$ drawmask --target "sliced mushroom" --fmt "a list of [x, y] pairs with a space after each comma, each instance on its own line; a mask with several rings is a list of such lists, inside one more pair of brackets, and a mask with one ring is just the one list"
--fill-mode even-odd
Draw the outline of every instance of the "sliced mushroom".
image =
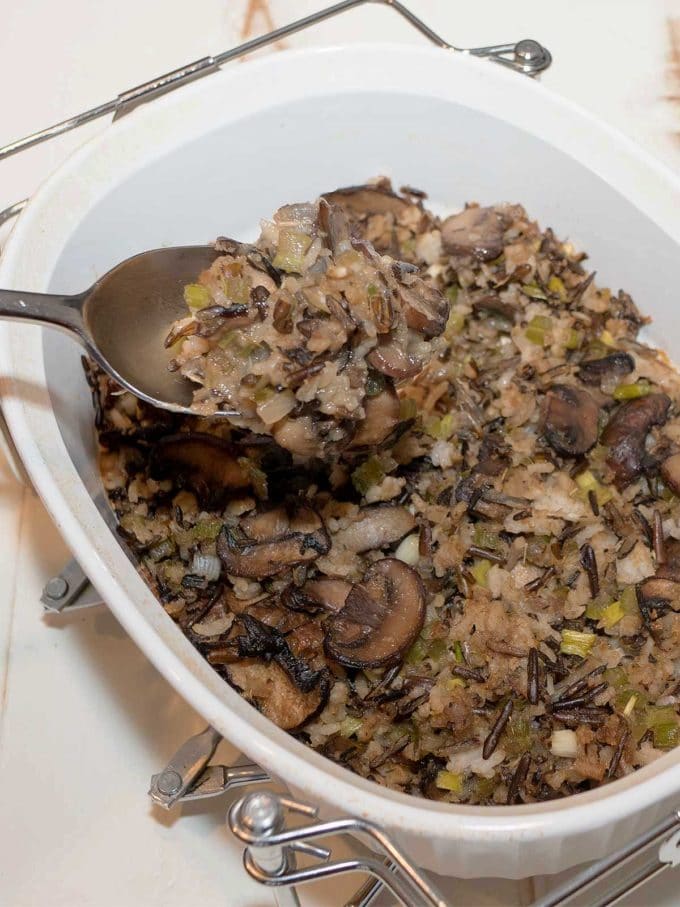
[[585, 453], [597, 443], [598, 431], [599, 408], [587, 391], [567, 385], [552, 385], [546, 396], [542, 422], [542, 428], [545, 439], [555, 451], [564, 456], [577, 456]]
[[224, 670], [230, 683], [241, 691], [245, 697], [267, 717], [284, 730], [290, 731], [300, 727], [313, 718], [324, 708], [328, 698], [330, 686], [327, 676], [322, 675], [318, 685], [307, 692], [302, 692], [283, 668], [273, 661], [267, 663], [257, 659], [245, 659], [225, 666]]
[[318, 218], [320, 227], [326, 234], [329, 246], [334, 255], [339, 255], [351, 249], [350, 225], [345, 210], [341, 207], [331, 203], [325, 198], [320, 198]]
[[222, 439], [205, 433], [178, 433], [161, 438], [152, 450], [150, 462], [150, 472], [152, 476], [160, 476], [169, 475], [181, 478], [203, 501], [220, 495], [229, 491], [247, 488], [250, 484], [249, 472], [239, 463], [235, 447]]
[[661, 463], [660, 471], [663, 479], [667, 486], [676, 494], [680, 494], [680, 452], [669, 457]]
[[490, 207], [469, 207], [460, 213], [447, 218], [442, 224], [441, 231], [443, 246], [446, 252], [456, 255], [472, 255], [482, 261], [489, 261], [498, 257], [503, 250], [503, 223], [496, 211]]
[[631, 373], [635, 367], [634, 359], [629, 353], [618, 351], [602, 358], [584, 361], [577, 371], [578, 376], [584, 383], [594, 385], [599, 384], [603, 378], [619, 378]]
[[342, 579], [330, 578], [318, 578], [320, 579], [308, 580], [300, 589], [291, 584], [283, 592], [281, 596], [282, 603], [291, 610], [315, 613], [321, 611], [338, 612], [343, 608], [348, 595], [352, 588], [352, 584]]
[[357, 553], [380, 548], [398, 542], [416, 527], [415, 519], [406, 508], [395, 504], [378, 504], [361, 508], [357, 520], [335, 534], [333, 541], [344, 548]]
[[[321, 554], [327, 553], [330, 547], [330, 541], [321, 517], [311, 508], [303, 506], [294, 515], [282, 517], [283, 511], [279, 508], [272, 512], [244, 521], [243, 527], [250, 526], [254, 536], [248, 535], [246, 529], [224, 526], [217, 540], [217, 552], [227, 573], [232, 575], [260, 579], [275, 575], [291, 567], [312, 562]], [[264, 535], [266, 525], [270, 527], [271, 535]]]
[[365, 417], [358, 425], [357, 429], [351, 440], [350, 449], [379, 445], [388, 437], [398, 424], [400, 415], [400, 404], [399, 399], [394, 388], [388, 385], [385, 389], [375, 396], [366, 398], [364, 402]]
[[364, 668], [390, 665], [400, 660], [421, 631], [425, 616], [425, 591], [419, 575], [415, 570], [395, 558], [385, 558], [376, 562], [367, 570], [362, 582], [354, 586], [348, 596], [344, 608], [329, 620], [324, 647], [328, 656], [346, 667]]
[[609, 421], [602, 435], [602, 443], [610, 448], [607, 462], [615, 474], [615, 483], [618, 489], [623, 489], [641, 473], [647, 435], [653, 426], [662, 424], [666, 421], [671, 400], [664, 394], [651, 394], [645, 397], [628, 401], [620, 406]]
[[397, 221], [407, 214], [412, 204], [389, 189], [380, 185], [357, 185], [338, 189], [329, 193], [325, 193], [322, 197], [332, 205], [336, 205], [346, 210], [353, 218], [358, 219], [377, 214], [391, 214]]
[[422, 370], [422, 361], [410, 355], [393, 339], [390, 339], [386, 342], [382, 342], [369, 353], [366, 360], [376, 371], [400, 381], [413, 377]]
[[218, 237], [215, 243], [215, 248], [218, 252], [236, 257], [244, 256], [252, 268], [268, 276], [277, 286], [281, 285], [283, 275], [271, 262], [263, 252], [255, 246], [225, 237]]
[[446, 326], [450, 310], [450, 302], [434, 287], [426, 283], [421, 277], [412, 274], [403, 278], [399, 291], [406, 321], [409, 328], [423, 335], [427, 340], [442, 334]]

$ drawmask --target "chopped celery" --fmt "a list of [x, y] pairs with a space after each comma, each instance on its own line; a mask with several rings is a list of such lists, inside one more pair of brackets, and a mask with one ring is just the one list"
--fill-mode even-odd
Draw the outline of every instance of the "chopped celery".
[[586, 607], [585, 616], [589, 619], [598, 621], [602, 618], [603, 614], [607, 607], [608, 603], [608, 596], [604, 593], [602, 593], [590, 601]]
[[368, 296], [370, 297], [378, 294], [378, 287], [374, 284], [372, 283], [367, 286], [367, 290], [366, 291]]
[[546, 300], [547, 298], [545, 292], [534, 283], [529, 283], [520, 287], [521, 291], [530, 298], [538, 300]]
[[475, 559], [475, 560], [470, 570], [470, 572], [478, 585], [486, 587], [487, 585], [488, 574], [493, 562], [483, 558]]
[[273, 398], [276, 392], [273, 386], [267, 383], [261, 387], [257, 388], [253, 394], [253, 399], [256, 404], [260, 405]]
[[435, 784], [437, 788], [459, 794], [462, 793], [464, 776], [460, 773], [454, 773], [446, 770], [442, 770], [438, 772], [435, 780]]
[[363, 719], [358, 717], [348, 716], [341, 724], [339, 731], [340, 735], [344, 737], [351, 737], [359, 730], [363, 723]]
[[277, 253], [273, 261], [274, 267], [287, 272], [298, 272], [302, 270], [304, 257], [312, 242], [312, 238], [306, 234], [290, 230], [280, 230]]
[[565, 301], [567, 297], [567, 292], [564, 284], [560, 277], [554, 275], [549, 278], [547, 287], [550, 292], [558, 297], [561, 301]]
[[583, 333], [579, 331], [574, 329], [570, 329], [568, 337], [565, 345], [567, 349], [572, 350], [579, 349], [583, 341]]
[[249, 478], [256, 496], [259, 500], [266, 500], [268, 497], [268, 490], [267, 477], [266, 473], [262, 470], [248, 457], [242, 457], [237, 461]]
[[498, 782], [494, 776], [488, 778], [479, 776], [475, 780], [475, 794], [480, 801], [492, 798]]
[[356, 490], [363, 495], [372, 487], [381, 483], [385, 477], [385, 473], [381, 462], [377, 457], [372, 456], [361, 464], [352, 474], [352, 482]]
[[428, 435], [435, 440], [447, 440], [454, 434], [454, 414], [449, 413], [439, 418], [436, 417], [428, 420], [425, 425], [425, 430]]
[[600, 341], [608, 347], [615, 347], [615, 342], [614, 338], [610, 332], [605, 329], [600, 333], [599, 337]]
[[648, 706], [646, 713], [646, 717], [647, 723], [650, 728], [665, 724], [672, 722], [678, 723], [679, 719], [676, 713], [675, 707], [671, 706]]
[[614, 601], [609, 606], [604, 609], [600, 619], [600, 627], [607, 629], [613, 628], [625, 615], [624, 609], [620, 601]]
[[458, 295], [459, 291], [459, 287], [454, 284], [447, 288], [445, 294], [451, 305], [455, 305]]
[[668, 722], [653, 726], [653, 743], [656, 748], [668, 749], [680, 745], [680, 725], [676, 722]]
[[208, 306], [212, 303], [212, 298], [208, 289], [200, 284], [189, 284], [184, 287], [184, 299], [190, 311], [193, 313]]
[[174, 540], [168, 537], [153, 545], [147, 552], [147, 556], [152, 562], [157, 562], [173, 555], [176, 550], [176, 546]]
[[620, 602], [624, 612], [624, 614], [631, 615], [639, 613], [639, 608], [635, 586], [627, 586], [620, 595]]
[[403, 397], [400, 401], [400, 411], [399, 416], [400, 420], [407, 420], [415, 418], [418, 412], [418, 407], [416, 401], [411, 398]]
[[615, 667], [606, 671], [605, 678], [609, 685], [613, 687], [616, 691], [617, 690], [629, 687], [629, 681], [628, 677], [623, 669], [619, 667]]
[[474, 544], [480, 547], [488, 549], [495, 550], [499, 548], [501, 543], [498, 534], [487, 529], [479, 522], [475, 527], [473, 536]]
[[455, 660], [458, 664], [462, 664], [464, 660], [462, 646], [460, 641], [456, 640], [454, 644], [454, 654]]
[[548, 341], [546, 337], [546, 332], [550, 331], [552, 327], [552, 319], [546, 316], [534, 316], [526, 327], [525, 334], [526, 338], [531, 342], [537, 345], [546, 345]]
[[587, 657], [595, 642], [595, 634], [566, 629], [561, 632], [562, 640], [560, 650], [561, 654], [576, 655], [583, 658]]
[[621, 384], [616, 387], [613, 392], [614, 399], [622, 401], [637, 399], [649, 395], [652, 389], [648, 381], [642, 380], [631, 384]]

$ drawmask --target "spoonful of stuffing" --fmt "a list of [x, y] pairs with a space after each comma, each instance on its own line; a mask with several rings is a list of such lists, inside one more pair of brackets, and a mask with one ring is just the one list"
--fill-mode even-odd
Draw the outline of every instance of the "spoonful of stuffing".
[[238, 426], [273, 437], [279, 445], [298, 455], [323, 457], [334, 452], [381, 444], [400, 422], [399, 383], [414, 378], [441, 347], [437, 341], [448, 321], [449, 303], [433, 285], [425, 281], [416, 266], [380, 253], [366, 240], [353, 235], [345, 208], [323, 197], [314, 203], [285, 205], [264, 223], [258, 241], [252, 245], [220, 237], [213, 246], [166, 248], [135, 255], [111, 270], [86, 291], [73, 297], [0, 290], [0, 316], [60, 328], [78, 339], [92, 358], [124, 388], [158, 408], [207, 417], [225, 417]]

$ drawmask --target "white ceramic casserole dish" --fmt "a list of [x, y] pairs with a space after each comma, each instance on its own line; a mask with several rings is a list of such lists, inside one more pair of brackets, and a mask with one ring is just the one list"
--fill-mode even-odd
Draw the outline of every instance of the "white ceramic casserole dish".
[[[428, 190], [434, 210], [453, 210], [466, 200], [522, 202], [530, 214], [589, 251], [601, 284], [626, 288], [654, 321], [650, 338], [672, 352], [680, 349], [676, 265], [680, 249], [680, 181], [620, 135], [533, 82], [494, 65], [436, 50], [374, 45], [279, 54], [234, 67], [136, 110], [78, 151], [38, 192], [19, 219], [0, 262], [0, 286], [40, 291], [80, 291], [118, 261], [138, 251], [166, 244], [202, 243], [222, 234], [251, 239], [260, 219], [284, 202], [314, 198], [319, 192], [381, 174]], [[420, 865], [448, 875], [517, 877], [554, 872], [611, 851], [678, 805], [680, 789], [680, 748], [633, 775], [597, 790], [550, 803], [504, 808], [450, 806], [409, 797], [381, 788], [330, 762], [273, 726], [214, 673], [162, 610], [119, 545], [108, 523], [95, 458], [92, 408], [76, 345], [68, 338], [30, 326], [5, 325], [0, 328], [0, 370], [4, 413], [31, 478], [72, 550], [127, 631], [185, 699], [247, 755], [280, 777], [303, 798], [322, 804], [325, 815], [349, 812], [373, 819], [392, 832]]]

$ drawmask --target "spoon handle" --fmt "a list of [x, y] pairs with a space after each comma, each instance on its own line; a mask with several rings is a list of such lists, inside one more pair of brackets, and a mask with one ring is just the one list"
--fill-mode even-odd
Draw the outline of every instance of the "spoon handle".
[[83, 296], [66, 296], [9, 290], [0, 290], [0, 319], [20, 320], [55, 327], [76, 335], [80, 339], [84, 339], [85, 332], [81, 311]]

